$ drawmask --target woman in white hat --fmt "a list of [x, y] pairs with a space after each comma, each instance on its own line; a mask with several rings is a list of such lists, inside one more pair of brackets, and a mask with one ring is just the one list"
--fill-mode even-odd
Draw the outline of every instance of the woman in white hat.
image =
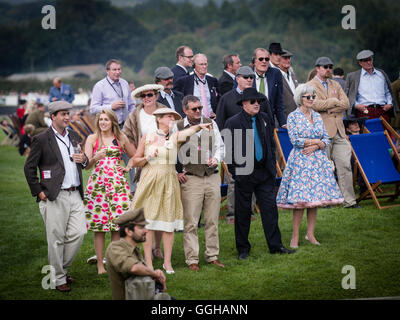
[[164, 262], [163, 267], [167, 274], [174, 274], [171, 262], [171, 258], [174, 239], [174, 231], [179, 230], [183, 230], [183, 211], [180, 194], [179, 182], [176, 174], [175, 167], [179, 145], [185, 141], [190, 136], [203, 129], [209, 130], [210, 124], [200, 124], [178, 132], [171, 134], [170, 131], [175, 121], [181, 119], [180, 115], [172, 109], [168, 108], [160, 108], [153, 112], [156, 118], [158, 128], [156, 132], [149, 133], [143, 136], [140, 141], [135, 155], [130, 161], [128, 168], [131, 164], [136, 167], [142, 167], [141, 175], [131, 207], [136, 208], [143, 207], [148, 224], [146, 227], [149, 231], [143, 244], [146, 263], [148, 267], [153, 268], [152, 261], [152, 239], [155, 231], [163, 231], [164, 255]]

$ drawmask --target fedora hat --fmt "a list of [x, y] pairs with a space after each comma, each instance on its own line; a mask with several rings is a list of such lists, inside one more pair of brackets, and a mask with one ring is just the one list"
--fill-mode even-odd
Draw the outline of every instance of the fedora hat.
[[242, 106], [242, 102], [245, 101], [250, 100], [265, 101], [266, 99], [265, 95], [264, 95], [260, 93], [254, 88], [250, 87], [252, 88], [245, 88], [240, 98], [237, 102], [238, 105]]
[[133, 91], [132, 90], [131, 97], [134, 98], [140, 98], [140, 94], [143, 92], [148, 91], [156, 91], [158, 92], [164, 90], [164, 88], [162, 85], [154, 84], [147, 84], [137, 88]]
[[284, 52], [281, 47], [281, 44], [279, 43], [271, 43], [269, 46], [268, 52], [269, 51], [271, 53], [279, 54], [283, 54]]
[[160, 108], [156, 109], [153, 113], [154, 116], [168, 114], [173, 114], [175, 118], [175, 120], [179, 120], [182, 119], [181, 115], [172, 109], [170, 108], [164, 107], [166, 108]]

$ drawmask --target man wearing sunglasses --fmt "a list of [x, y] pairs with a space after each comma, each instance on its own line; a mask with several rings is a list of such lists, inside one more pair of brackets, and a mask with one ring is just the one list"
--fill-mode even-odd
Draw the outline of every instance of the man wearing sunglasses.
[[348, 74], [346, 79], [345, 90], [349, 98], [351, 108], [349, 113], [353, 113], [358, 117], [368, 117], [369, 119], [378, 118], [381, 116], [390, 123], [390, 118], [395, 117], [397, 112], [399, 111], [397, 103], [393, 97], [393, 93], [390, 80], [387, 75], [383, 70], [375, 68], [373, 62], [373, 52], [369, 50], [363, 50], [357, 54], [357, 60], [362, 69]]
[[270, 62], [269, 52], [263, 48], [257, 48], [254, 52], [252, 62], [254, 66], [255, 80], [252, 87], [257, 89], [257, 91], [265, 95], [268, 99], [273, 115], [275, 116], [280, 127], [286, 127], [286, 117], [284, 112], [282, 96], [283, 92], [283, 82], [281, 72], [276, 68], [270, 67], [269, 60]]
[[[278, 212], [275, 197], [276, 158], [275, 153], [276, 148], [273, 138], [274, 123], [271, 115], [260, 111], [260, 104], [266, 99], [264, 95], [257, 92], [256, 88], [246, 88], [237, 103], [242, 107], [242, 111], [226, 121], [226, 128], [231, 131], [232, 137], [230, 144], [226, 146], [230, 149], [233, 159], [227, 166], [235, 181], [235, 237], [239, 260], [244, 260], [249, 257], [251, 246], [248, 238], [250, 230], [252, 207], [252, 196], [254, 192], [260, 209], [262, 224], [270, 253], [290, 254], [296, 251], [287, 249], [283, 246], [278, 223]], [[235, 152], [235, 148], [240, 149]]]
[[316, 95], [312, 108], [316, 111], [320, 113], [324, 123], [325, 128], [330, 138], [331, 142], [326, 149], [328, 158], [334, 162], [338, 179], [338, 184], [344, 199], [343, 206], [347, 208], [360, 208], [356, 201], [353, 185], [353, 177], [350, 163], [351, 155], [351, 148], [349, 143], [346, 138], [346, 134], [343, 122], [343, 114], [350, 108], [349, 100], [338, 82], [330, 79], [333, 63], [331, 59], [327, 57], [320, 57], [315, 61], [316, 76], [306, 84], [314, 87]]

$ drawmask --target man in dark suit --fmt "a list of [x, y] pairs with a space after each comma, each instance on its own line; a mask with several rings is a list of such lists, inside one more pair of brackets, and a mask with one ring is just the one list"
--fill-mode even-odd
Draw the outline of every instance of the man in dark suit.
[[269, 53], [266, 49], [262, 48], [257, 48], [254, 52], [252, 61], [254, 65], [254, 69], [256, 77], [253, 86], [259, 92], [263, 94], [267, 97], [271, 107], [272, 111], [278, 122], [280, 127], [286, 128], [286, 119], [283, 107], [283, 102], [282, 98], [283, 88], [282, 75], [279, 69], [270, 67], [269, 62]]
[[294, 94], [295, 90], [298, 85], [298, 82], [294, 73], [291, 66], [291, 58], [293, 55], [292, 53], [284, 49], [280, 57], [280, 62], [279, 67], [282, 74], [283, 82], [283, 91], [282, 96], [284, 109], [286, 118], [287, 118], [289, 114], [293, 111], [297, 109], [297, 106], [294, 100]]
[[184, 96], [189, 95], [194, 95], [200, 99], [203, 109], [203, 116], [214, 119], [219, 98], [218, 89], [218, 80], [207, 73], [208, 67], [207, 57], [203, 54], [195, 54], [194, 61], [194, 73], [191, 75], [183, 77], [177, 80], [174, 86], [174, 90], [180, 91]]
[[237, 86], [237, 84], [235, 80], [235, 76], [237, 71], [242, 65], [238, 54], [228, 54], [230, 55], [225, 55], [223, 58], [224, 70], [221, 76], [218, 81], [219, 85], [219, 94], [222, 96], [227, 92], [231, 90]]
[[189, 75], [189, 73], [187, 69], [192, 67], [193, 65], [193, 61], [194, 57], [193, 52], [191, 48], [187, 46], [181, 46], [177, 48], [176, 53], [176, 59], [177, 63], [176, 64], [171, 70], [174, 74], [174, 80], [173, 85], [175, 86], [176, 81], [180, 78]]
[[[67, 292], [71, 290], [69, 284], [74, 281], [67, 273], [67, 269], [72, 263], [82, 243], [86, 230], [85, 208], [82, 201], [84, 196], [83, 189], [82, 168], [86, 167], [88, 160], [86, 156], [80, 149], [81, 138], [74, 132], [67, 129], [70, 121], [69, 114], [72, 105], [65, 101], [56, 101], [49, 104], [49, 111], [51, 115], [52, 125], [48, 130], [34, 137], [31, 145], [31, 149], [24, 168], [26, 178], [33, 196], [37, 198], [46, 229], [48, 248], [48, 255], [49, 263], [54, 269], [55, 278], [53, 283], [58, 291]], [[39, 167], [40, 180], [36, 174]]]
[[173, 87], [173, 83], [174, 75], [171, 70], [167, 67], [160, 67], [155, 70], [155, 83], [163, 86], [165, 88], [160, 91], [157, 101], [166, 106], [169, 107], [177, 112], [183, 117], [185, 116], [182, 107], [183, 94], [180, 92], [172, 89]]
[[[296, 251], [287, 249], [282, 245], [281, 235], [278, 224], [278, 212], [275, 199], [275, 179], [276, 175], [275, 160], [275, 146], [273, 138], [273, 121], [267, 113], [260, 112], [260, 104], [266, 97], [253, 88], [248, 88], [243, 91], [241, 98], [238, 102], [244, 108], [241, 112], [227, 120], [226, 126], [232, 133], [231, 146], [232, 162], [228, 167], [235, 180], [235, 231], [236, 247], [239, 253], [238, 259], [243, 260], [248, 258], [251, 247], [248, 237], [250, 229], [252, 193], [255, 194], [260, 209], [263, 228], [270, 253], [292, 253]], [[241, 144], [241, 152], [234, 149]]]

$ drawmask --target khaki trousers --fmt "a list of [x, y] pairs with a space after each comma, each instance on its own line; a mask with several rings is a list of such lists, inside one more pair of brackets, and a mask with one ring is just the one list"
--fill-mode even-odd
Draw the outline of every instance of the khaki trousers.
[[48, 247], [48, 257], [49, 263], [55, 270], [55, 285], [58, 286], [66, 283], [67, 268], [71, 265], [82, 243], [84, 236], [87, 232], [86, 225], [85, 211], [83, 202], [78, 191], [65, 191], [61, 190], [56, 200], [52, 201], [48, 200], [39, 202], [39, 208], [45, 224]]
[[338, 131], [335, 137], [331, 138], [331, 143], [327, 147], [326, 151], [327, 151], [328, 158], [334, 162], [336, 168], [336, 172], [338, 179], [338, 184], [342, 194], [344, 198], [343, 206], [348, 207], [356, 204], [356, 197], [354, 192], [353, 183], [353, 175], [351, 165], [351, 147], [347, 139], [340, 136]]
[[206, 246], [205, 255], [205, 261], [210, 262], [218, 259], [219, 251], [218, 223], [221, 197], [220, 190], [221, 179], [219, 174], [217, 173], [208, 176], [200, 177], [192, 175], [187, 175], [187, 183], [181, 184], [182, 194], [182, 202], [184, 214], [184, 246], [185, 260], [188, 265], [199, 262], [198, 223], [203, 208], [205, 227], [205, 242]]

